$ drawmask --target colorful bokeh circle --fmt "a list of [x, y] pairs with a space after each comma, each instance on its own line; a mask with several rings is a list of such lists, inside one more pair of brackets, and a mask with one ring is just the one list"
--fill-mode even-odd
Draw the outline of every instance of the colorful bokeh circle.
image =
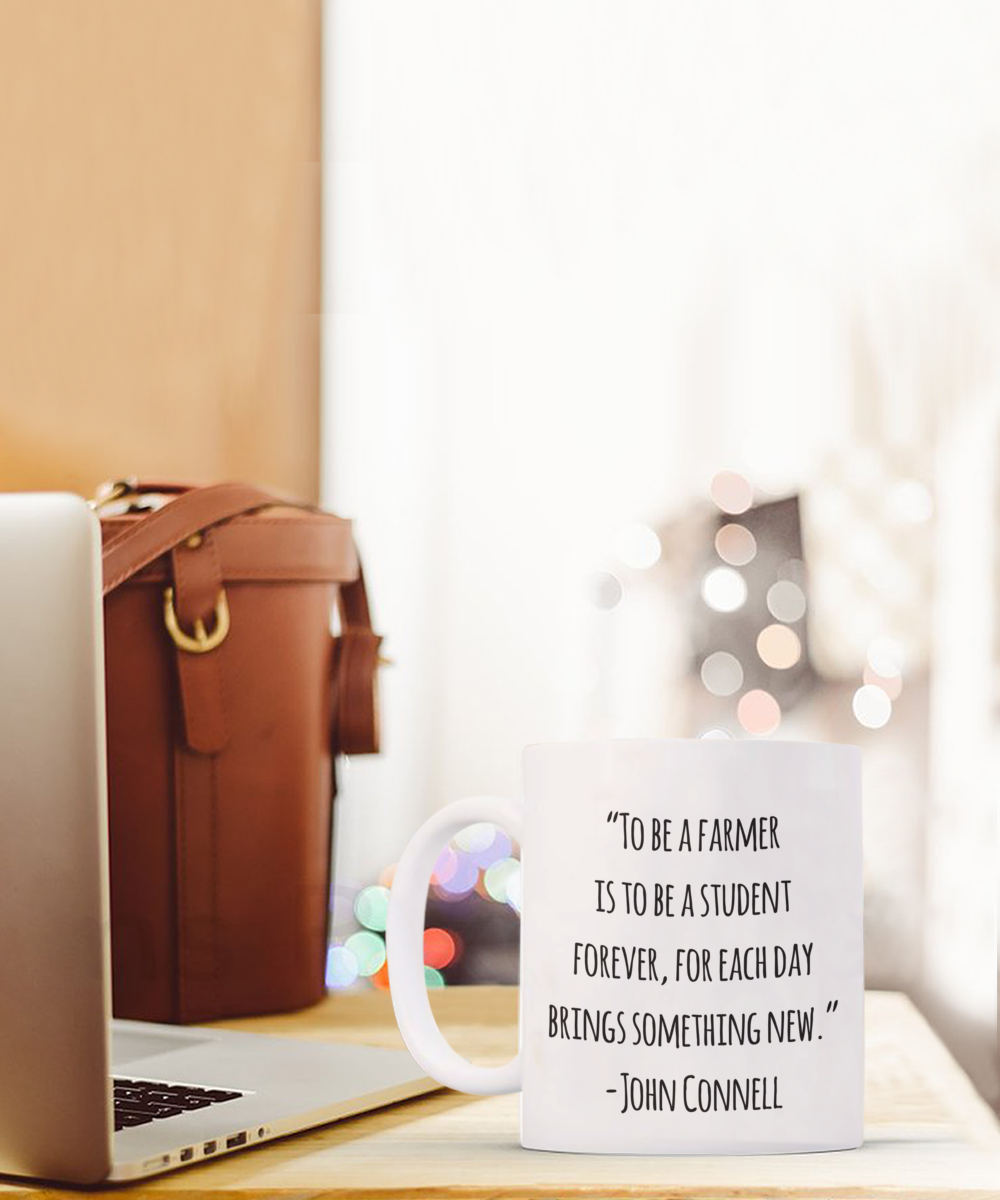
[[354, 906], [355, 915], [359, 923], [366, 928], [380, 933], [386, 929], [389, 899], [389, 888], [382, 885], [371, 885], [361, 890], [355, 899]]
[[355, 956], [357, 967], [357, 974], [364, 977], [370, 977], [379, 971], [386, 962], [386, 949], [384, 939], [376, 933], [367, 930], [363, 930], [352, 935], [346, 940], [344, 948]]
[[439, 970], [448, 966], [454, 959], [456, 955], [456, 943], [454, 937], [449, 931], [440, 928], [432, 927], [425, 930], [423, 938], [423, 955], [425, 965]]
[[345, 945], [336, 945], [329, 948], [327, 959], [326, 978], [327, 986], [334, 989], [347, 988], [357, 980], [359, 973], [357, 959], [351, 950]]

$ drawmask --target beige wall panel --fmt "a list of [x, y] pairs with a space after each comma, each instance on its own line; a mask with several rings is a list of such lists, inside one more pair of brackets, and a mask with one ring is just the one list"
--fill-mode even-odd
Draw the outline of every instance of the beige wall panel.
[[318, 489], [320, 232], [320, 0], [4, 0], [0, 7], [0, 489], [63, 487], [84, 491], [100, 478], [124, 474], [206, 480], [236, 476], [311, 497]]

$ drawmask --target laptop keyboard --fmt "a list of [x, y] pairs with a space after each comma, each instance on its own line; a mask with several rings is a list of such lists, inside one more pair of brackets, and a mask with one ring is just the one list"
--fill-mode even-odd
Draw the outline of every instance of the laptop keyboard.
[[114, 1117], [116, 1131], [237, 1099], [246, 1094], [240, 1091], [206, 1088], [197, 1086], [113, 1077]]

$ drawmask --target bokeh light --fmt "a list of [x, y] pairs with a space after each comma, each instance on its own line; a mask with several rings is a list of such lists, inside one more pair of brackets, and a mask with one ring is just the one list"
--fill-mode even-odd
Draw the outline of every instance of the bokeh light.
[[706, 730], [699, 735], [701, 740], [731, 740], [732, 736], [726, 729], [715, 727]]
[[607, 611], [613, 609], [622, 600], [623, 592], [621, 583], [617, 577], [610, 572], [601, 571], [590, 574], [586, 582], [586, 592], [591, 604], [598, 609]]
[[389, 990], [390, 985], [389, 980], [388, 964], [386, 963], [375, 973], [370, 977], [370, 981], [375, 988], [382, 990]]
[[354, 907], [355, 916], [360, 924], [370, 930], [382, 932], [386, 927], [389, 901], [389, 892], [388, 887], [381, 885], [372, 885], [362, 889], [355, 898]]
[[662, 549], [659, 537], [654, 530], [647, 525], [635, 522], [620, 529], [614, 539], [615, 552], [623, 564], [634, 569], [643, 570], [652, 567], [660, 558]]
[[511, 855], [512, 845], [510, 837], [502, 830], [493, 826], [493, 836], [489, 844], [485, 848], [469, 852], [470, 856], [479, 868], [484, 870], [494, 863]]
[[768, 610], [776, 620], [791, 624], [801, 619], [806, 610], [806, 598], [802, 589], [792, 580], [779, 580], [768, 589], [766, 600]]
[[439, 989], [447, 986], [444, 977], [438, 969], [428, 966], [424, 966], [425, 986], [429, 989]]
[[341, 989], [349, 986], [357, 980], [359, 973], [357, 961], [354, 954], [344, 945], [334, 945], [329, 948], [327, 956], [326, 973], [326, 985], [332, 989]]
[[742, 665], [734, 655], [725, 651], [716, 651], [706, 657], [701, 666], [701, 678], [705, 687], [711, 694], [722, 697], [732, 695], [740, 689], [743, 683], [744, 675]]
[[854, 714], [859, 723], [867, 728], [876, 729], [883, 727], [891, 717], [892, 709], [891, 699], [880, 687], [870, 684], [865, 684], [854, 693], [852, 704]]
[[489, 895], [496, 901], [502, 903], [508, 903], [508, 885], [512, 876], [520, 874], [520, 864], [518, 860], [508, 857], [492, 864], [485, 872], [484, 881], [485, 887]]
[[496, 826], [489, 822], [479, 822], [466, 827], [459, 832], [453, 840], [458, 848], [467, 852], [476, 852], [484, 850], [490, 846], [494, 839], [496, 831]]
[[456, 943], [450, 932], [441, 928], [431, 927], [424, 930], [423, 943], [423, 951], [424, 963], [428, 966], [438, 969], [442, 969], [448, 966], [455, 958], [456, 950]]
[[753, 491], [748, 481], [736, 471], [726, 470], [715, 474], [710, 486], [710, 494], [717, 507], [727, 514], [739, 515], [751, 507], [753, 499]]
[[867, 657], [868, 663], [877, 674], [886, 678], [892, 678], [901, 674], [904, 663], [904, 651], [902, 645], [895, 639], [885, 636], [881, 636], [873, 639], [869, 644], [867, 651]]
[[748, 733], [760, 736], [768, 735], [777, 729], [781, 720], [781, 709], [775, 698], [764, 689], [754, 689], [742, 695], [737, 706], [737, 716], [741, 725]]
[[464, 853], [456, 855], [456, 864], [454, 872], [448, 879], [440, 881], [437, 886], [439, 894], [445, 899], [450, 900], [459, 899], [474, 888], [479, 877], [479, 868], [470, 856]]
[[732, 566], [745, 566], [755, 557], [757, 549], [756, 539], [751, 531], [741, 524], [732, 523], [722, 526], [715, 535], [715, 550], [723, 561]]
[[364, 929], [352, 935], [346, 940], [344, 948], [354, 956], [357, 975], [367, 977], [376, 973], [386, 963], [386, 949], [384, 939], [376, 933]]
[[446, 845], [436, 859], [431, 875], [431, 882], [435, 884], [444, 885], [454, 877], [459, 867], [459, 856], [453, 846]]
[[801, 657], [801, 643], [796, 633], [785, 625], [771, 624], [761, 631], [757, 639], [756, 646], [759, 657], [768, 666], [775, 669], [787, 669], [795, 665]]
[[708, 571], [702, 582], [701, 593], [706, 604], [716, 612], [729, 613], [738, 610], [747, 600], [747, 585], [742, 575], [730, 567], [719, 567]]

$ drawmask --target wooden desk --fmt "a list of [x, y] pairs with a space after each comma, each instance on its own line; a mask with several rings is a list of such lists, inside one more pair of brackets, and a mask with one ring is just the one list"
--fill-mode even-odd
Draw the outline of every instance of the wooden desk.
[[[896, 993], [869, 993], [866, 1008], [867, 1049], [866, 1144], [859, 1151], [779, 1157], [703, 1158], [613, 1157], [527, 1152], [518, 1147], [518, 1097], [473, 1098], [445, 1091], [129, 1187], [89, 1194], [123, 1197], [164, 1193], [176, 1197], [281, 1197], [314, 1200], [319, 1197], [536, 1197], [605, 1196], [861, 1198], [886, 1196], [940, 1200], [945, 1197], [1000, 1197], [1000, 1125], [911, 1003]], [[458, 1049], [478, 1062], [498, 1062], [509, 1056], [515, 1045], [517, 991], [512, 988], [454, 988], [432, 994], [437, 1018]], [[312, 1010], [287, 1016], [227, 1023], [230, 1027], [316, 1039], [336, 1039], [390, 1046], [401, 1045], [387, 994], [373, 993], [332, 997]], [[0, 1185], [0, 1198], [77, 1196], [82, 1193]]]

